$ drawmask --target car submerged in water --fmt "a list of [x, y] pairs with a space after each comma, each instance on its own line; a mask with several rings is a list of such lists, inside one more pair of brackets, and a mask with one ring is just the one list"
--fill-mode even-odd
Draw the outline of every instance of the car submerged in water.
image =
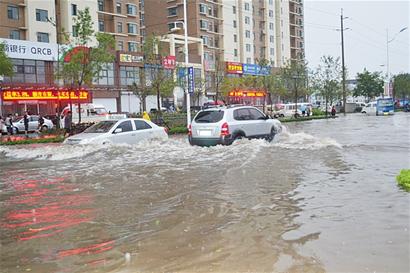
[[142, 141], [155, 140], [167, 140], [168, 138], [167, 129], [159, 126], [147, 120], [136, 118], [128, 118], [126, 119], [101, 121], [91, 126], [81, 133], [67, 138], [63, 143], [65, 144], [135, 144]]
[[255, 107], [249, 106], [233, 106], [206, 109], [197, 113], [189, 128], [189, 134], [188, 138], [191, 145], [206, 146], [211, 146], [220, 144], [225, 145], [230, 145], [236, 140], [243, 138], [263, 138], [268, 141], [272, 141], [276, 135], [282, 131], [282, 126], [279, 120], [270, 118]]

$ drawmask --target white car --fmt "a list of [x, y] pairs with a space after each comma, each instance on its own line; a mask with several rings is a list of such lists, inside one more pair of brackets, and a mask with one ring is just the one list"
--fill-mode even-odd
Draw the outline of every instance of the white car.
[[236, 140], [242, 138], [264, 138], [269, 141], [272, 141], [276, 135], [282, 131], [282, 126], [280, 121], [276, 119], [272, 119], [255, 107], [249, 106], [226, 106], [228, 107], [212, 108], [200, 111], [193, 120], [189, 128], [189, 141], [191, 145], [208, 146], [216, 145], [220, 144], [225, 145], [230, 145]]
[[[13, 122], [13, 134], [23, 133], [25, 132], [24, 119], [23, 117], [20, 117], [14, 121]], [[35, 115], [30, 115], [29, 118], [28, 131], [30, 132], [37, 131], [39, 126], [39, 116]], [[52, 121], [48, 119], [43, 117], [44, 121], [44, 123], [41, 129], [43, 131], [51, 129], [53, 129], [54, 125]], [[7, 133], [7, 130], [5, 126], [3, 126], [2, 131], [3, 133]]]
[[68, 138], [63, 142], [66, 144], [133, 144], [146, 140], [167, 140], [168, 138], [167, 129], [159, 126], [147, 120], [135, 118], [128, 118], [126, 119], [101, 121], [91, 126], [81, 133]]
[[369, 115], [376, 115], [377, 109], [377, 103], [376, 101], [372, 101], [372, 102], [367, 103], [362, 109], [361, 113]]

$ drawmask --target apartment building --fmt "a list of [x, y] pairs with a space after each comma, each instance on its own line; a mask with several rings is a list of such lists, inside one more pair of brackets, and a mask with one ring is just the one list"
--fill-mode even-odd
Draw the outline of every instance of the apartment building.
[[39, 0], [35, 1], [25, 0], [9, 0], [0, 2], [0, 37], [17, 40], [27, 40], [37, 42], [56, 43], [57, 40], [55, 27], [49, 23], [49, 18], [56, 18], [56, 12], [54, 0]]
[[290, 38], [290, 56], [292, 61], [303, 60], [305, 55], [304, 52], [304, 42], [303, 11], [303, 4], [302, 0], [289, 0], [289, 16], [290, 34], [289, 32]]

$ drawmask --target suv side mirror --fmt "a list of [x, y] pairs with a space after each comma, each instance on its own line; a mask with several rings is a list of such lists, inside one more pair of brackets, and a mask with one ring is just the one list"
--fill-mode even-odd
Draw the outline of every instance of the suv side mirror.
[[116, 128], [113, 133], [115, 134], [120, 133], [122, 132], [122, 128]]

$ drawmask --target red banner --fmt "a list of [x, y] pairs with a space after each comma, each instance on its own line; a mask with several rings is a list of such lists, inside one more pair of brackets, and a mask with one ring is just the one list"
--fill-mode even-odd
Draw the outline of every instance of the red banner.
[[165, 69], [175, 69], [176, 65], [176, 56], [168, 56], [163, 58], [162, 64]]
[[26, 101], [33, 100], [45, 100], [49, 101], [52, 100], [56, 100], [65, 101], [72, 100], [77, 102], [78, 100], [83, 103], [90, 102], [91, 100], [90, 96], [88, 91], [84, 90], [79, 91], [67, 90], [62, 91], [54, 90], [45, 90], [40, 89], [36, 90], [4, 90], [2, 93], [2, 99], [5, 101], [17, 101], [22, 100]]

